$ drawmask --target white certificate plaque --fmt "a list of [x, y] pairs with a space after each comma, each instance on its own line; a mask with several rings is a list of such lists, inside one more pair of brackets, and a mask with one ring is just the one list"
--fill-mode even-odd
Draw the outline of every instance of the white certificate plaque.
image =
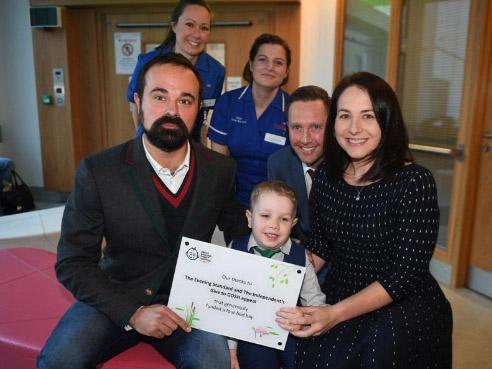
[[194, 328], [282, 350], [284, 349], [288, 333], [277, 325], [275, 312], [281, 307], [296, 305], [306, 268], [295, 265], [183, 237], [181, 244], [169, 300], [168, 307], [174, 311], [184, 319]]

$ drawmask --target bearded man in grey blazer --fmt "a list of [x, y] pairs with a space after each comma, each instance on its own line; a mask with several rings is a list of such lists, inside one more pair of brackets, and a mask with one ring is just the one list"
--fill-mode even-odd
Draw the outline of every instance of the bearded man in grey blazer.
[[287, 105], [288, 121], [288, 126], [290, 145], [274, 153], [269, 157], [267, 165], [269, 180], [279, 180], [284, 182], [294, 189], [298, 205], [297, 213], [299, 221], [291, 233], [292, 237], [300, 240], [304, 245], [307, 241], [310, 233], [308, 199], [314, 174], [316, 169], [323, 159], [325, 132], [330, 101], [328, 93], [322, 88], [315, 86], [304, 86], [297, 89], [291, 94]]
[[78, 300], [65, 314], [49, 338], [38, 359], [38, 368], [92, 368], [141, 341], [147, 342], [177, 367], [196, 368], [230, 368], [229, 354], [224, 337], [191, 328], [176, 314], [166, 306], [182, 235], [209, 243], [216, 226], [237, 238], [248, 233], [244, 212], [235, 197], [235, 162], [188, 139], [200, 107], [200, 79], [192, 64], [182, 55], [171, 53], [151, 60], [141, 71], [135, 101], [145, 133], [140, 137], [82, 160], [76, 175], [75, 184], [64, 212], [56, 266], [57, 278]]

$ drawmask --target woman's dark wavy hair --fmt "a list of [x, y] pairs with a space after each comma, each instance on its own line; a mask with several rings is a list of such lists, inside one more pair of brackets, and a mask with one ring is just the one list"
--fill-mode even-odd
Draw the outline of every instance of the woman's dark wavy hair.
[[[250, 62], [253, 62], [255, 58], [258, 53], [260, 47], [264, 44], [270, 44], [279, 45], [283, 47], [286, 55], [287, 69], [291, 68], [290, 67], [291, 61], [291, 50], [287, 42], [280, 37], [276, 35], [271, 34], [263, 33], [255, 39], [253, 44], [250, 49], [249, 55], [249, 59], [245, 66], [243, 70], [243, 79], [251, 84], [253, 81], [253, 77], [250, 68]], [[287, 74], [286, 78], [282, 81], [281, 85], [283, 86], [288, 82], [289, 74]]]
[[[178, 22], [179, 18], [182, 14], [187, 6], [192, 5], [196, 5], [204, 7], [209, 13], [212, 16], [211, 10], [207, 3], [203, 0], [180, 0], [173, 10], [171, 15], [170, 20], [174, 24]], [[176, 35], [172, 28], [172, 25], [170, 25], [168, 33], [166, 37], [163, 42], [159, 46], [159, 48], [168, 47], [174, 47], [176, 42]]]
[[359, 72], [343, 78], [336, 87], [333, 93], [331, 101], [327, 128], [325, 134], [325, 164], [330, 174], [335, 177], [342, 178], [350, 162], [350, 158], [338, 143], [335, 136], [335, 125], [338, 109], [338, 101], [343, 92], [349, 87], [354, 86], [367, 92], [370, 98], [375, 116], [381, 130], [381, 140], [368, 159], [374, 161], [370, 169], [361, 177], [360, 181], [375, 181], [385, 177], [408, 162], [414, 161], [408, 146], [408, 136], [397, 97], [393, 90], [382, 78], [367, 72]]

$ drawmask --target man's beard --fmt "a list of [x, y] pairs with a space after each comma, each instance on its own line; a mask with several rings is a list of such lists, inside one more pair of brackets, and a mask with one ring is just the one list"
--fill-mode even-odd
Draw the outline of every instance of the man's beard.
[[[184, 122], [180, 117], [176, 116], [165, 115], [155, 121], [154, 122], [149, 131], [144, 126], [144, 131], [150, 143], [154, 146], [164, 151], [169, 152], [175, 151], [183, 146], [189, 138], [189, 132]], [[176, 128], [168, 128], [164, 127], [164, 124], [172, 124], [176, 125]], [[143, 122], [142, 118], [141, 122]]]

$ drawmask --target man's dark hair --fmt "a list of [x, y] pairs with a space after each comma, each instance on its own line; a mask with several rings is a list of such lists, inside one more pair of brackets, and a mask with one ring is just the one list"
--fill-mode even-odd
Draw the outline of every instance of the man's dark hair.
[[[280, 37], [276, 35], [264, 33], [257, 37], [251, 47], [249, 54], [249, 59], [245, 66], [243, 70], [243, 79], [251, 84], [253, 81], [253, 77], [250, 68], [250, 62], [253, 62], [259, 50], [260, 46], [267, 44], [279, 45], [282, 46], [286, 54], [287, 70], [289, 69], [291, 62], [291, 50], [287, 42]], [[288, 73], [281, 85], [285, 85], [288, 81], [289, 73]]]
[[146, 75], [149, 69], [157, 65], [162, 65], [169, 64], [191, 70], [197, 78], [199, 85], [199, 95], [202, 88], [201, 80], [199, 75], [197, 71], [194, 67], [192, 63], [185, 57], [183, 55], [172, 52], [166, 54], [157, 56], [144, 65], [139, 74], [137, 81], [137, 86], [136, 91], [141, 101], [142, 99], [144, 90], [146, 82]]
[[337, 142], [335, 134], [335, 126], [338, 110], [338, 101], [343, 92], [349, 87], [354, 86], [368, 93], [376, 119], [381, 131], [381, 139], [378, 145], [370, 155], [369, 160], [374, 160], [370, 169], [361, 177], [361, 181], [375, 181], [385, 177], [401, 167], [407, 162], [414, 161], [408, 146], [408, 136], [397, 97], [392, 88], [382, 78], [367, 72], [358, 72], [342, 79], [336, 87], [332, 96], [327, 128], [325, 134], [325, 164], [330, 174], [341, 179], [351, 160], [348, 155]]
[[[212, 17], [212, 13], [210, 8], [206, 2], [202, 0], [180, 0], [174, 8], [170, 18], [171, 23], [176, 24], [187, 6], [192, 5], [196, 5], [204, 7], [209, 13]], [[172, 28], [172, 24], [171, 24], [167, 35], [161, 45], [159, 45], [159, 48], [167, 47], [174, 48], [176, 41], [176, 35]]]
[[327, 92], [322, 88], [317, 86], [311, 85], [303, 86], [298, 88], [291, 94], [287, 103], [286, 108], [287, 114], [290, 107], [294, 102], [299, 101], [307, 102], [320, 100], [322, 101], [327, 113], [329, 112], [330, 98]]

